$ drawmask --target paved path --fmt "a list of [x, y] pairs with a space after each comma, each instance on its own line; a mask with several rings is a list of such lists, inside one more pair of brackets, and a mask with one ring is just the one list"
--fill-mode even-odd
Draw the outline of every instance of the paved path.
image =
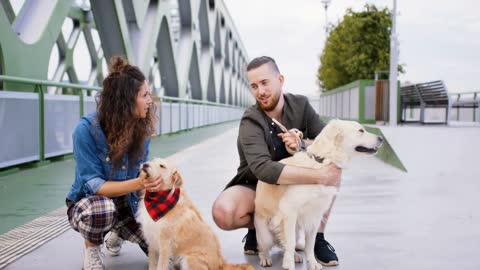
[[[406, 126], [394, 128], [380, 127], [407, 168], [409, 173], [402, 172], [374, 158], [361, 158], [354, 160], [349, 168], [344, 171], [342, 186], [326, 232], [327, 239], [334, 245], [340, 258], [340, 267], [324, 267], [334, 270], [355, 269], [449, 269], [480, 270], [480, 212], [477, 208], [480, 204], [480, 166], [478, 162], [480, 151], [480, 128], [414, 127]], [[241, 240], [247, 230], [225, 232], [220, 230], [213, 224], [210, 211], [214, 199], [234, 174], [238, 161], [235, 142], [238, 129], [230, 128], [218, 136], [180, 152], [173, 156], [182, 171], [187, 191], [207, 221], [219, 236], [225, 257], [232, 262], [250, 262], [259, 269], [256, 256], [243, 256]], [[82, 257], [82, 240], [76, 232], [70, 230], [10, 265], [4, 269], [81, 269]], [[146, 258], [136, 246], [127, 244], [119, 257], [113, 258], [106, 255], [107, 269], [146, 269]], [[277, 252], [274, 257], [274, 269], [280, 269], [281, 256]], [[306, 269], [304, 265], [298, 265], [296, 269]]]
[[[0, 217], [2, 222], [0, 222], [0, 235], [18, 226], [50, 212], [64, 205], [65, 197], [69, 190], [73, 180], [75, 163], [73, 159], [68, 160], [53, 162], [49, 165], [37, 168], [24, 170], [17, 173], [6, 176], [0, 178]], [[224, 131], [238, 126], [238, 120], [226, 123], [198, 128], [169, 135], [158, 136], [153, 138], [151, 144], [151, 152], [163, 156], [169, 156], [175, 153], [207, 139], [216, 136]]]

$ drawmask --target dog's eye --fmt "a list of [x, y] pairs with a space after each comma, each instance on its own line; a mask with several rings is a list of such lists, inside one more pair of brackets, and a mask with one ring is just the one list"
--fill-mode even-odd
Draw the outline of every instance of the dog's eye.
[[165, 165], [161, 164], [160, 165], [161, 168], [166, 168]]
[[364, 129], [360, 129], [359, 132], [364, 133], [366, 131]]

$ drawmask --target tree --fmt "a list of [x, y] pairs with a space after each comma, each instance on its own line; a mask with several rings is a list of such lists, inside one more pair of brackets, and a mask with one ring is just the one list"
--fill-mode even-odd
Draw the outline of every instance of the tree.
[[[321, 63], [317, 73], [317, 77], [320, 87], [325, 90], [330, 90], [353, 81], [361, 79], [373, 79], [376, 71], [384, 71], [389, 70], [390, 50], [391, 12], [386, 8], [379, 10], [373, 5], [366, 5], [363, 11], [357, 12], [348, 9], [342, 21], [337, 24], [330, 33], [320, 59]], [[400, 64], [398, 67], [399, 72], [403, 73], [403, 68]]]

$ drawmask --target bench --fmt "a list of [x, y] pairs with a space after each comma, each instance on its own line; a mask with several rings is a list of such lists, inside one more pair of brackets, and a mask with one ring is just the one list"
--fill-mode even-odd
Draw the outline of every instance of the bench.
[[[443, 81], [433, 81], [429, 82], [407, 85], [401, 87], [401, 98], [402, 122], [419, 122], [425, 125], [425, 110], [428, 108], [444, 108], [446, 112], [445, 115], [445, 121], [441, 123], [447, 124], [450, 110], [450, 99]], [[407, 121], [406, 116], [406, 110], [409, 109], [420, 108], [420, 119], [417, 121]]]

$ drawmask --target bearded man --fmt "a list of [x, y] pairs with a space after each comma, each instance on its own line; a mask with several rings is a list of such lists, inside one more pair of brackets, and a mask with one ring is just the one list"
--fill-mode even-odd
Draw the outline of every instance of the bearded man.
[[[294, 152], [311, 144], [324, 126], [318, 115], [308, 101], [307, 97], [283, 92], [284, 76], [280, 73], [277, 65], [272, 57], [262, 56], [254, 59], [247, 65], [247, 77], [253, 94], [257, 103], [246, 110], [240, 122], [237, 144], [240, 161], [236, 176], [228, 183], [225, 189], [218, 197], [214, 203], [212, 211], [214, 221], [222, 230], [233, 230], [241, 228], [249, 228], [245, 239], [244, 253], [252, 255], [257, 253], [257, 243], [253, 219], [255, 192], [258, 180], [271, 184], [283, 185], [298, 184], [320, 184], [339, 187], [341, 174], [341, 170], [333, 164], [320, 169], [302, 168], [277, 162], [292, 155], [288, 152]], [[317, 234], [315, 246], [315, 254], [320, 263], [327, 265], [338, 265], [338, 259], [334, 249], [325, 239], [323, 234], [330, 213], [330, 209], [325, 215]], [[293, 132], [283, 133], [279, 126], [274, 123], [272, 119], [278, 120], [288, 129], [296, 128], [304, 133], [304, 139], [299, 141]]]

